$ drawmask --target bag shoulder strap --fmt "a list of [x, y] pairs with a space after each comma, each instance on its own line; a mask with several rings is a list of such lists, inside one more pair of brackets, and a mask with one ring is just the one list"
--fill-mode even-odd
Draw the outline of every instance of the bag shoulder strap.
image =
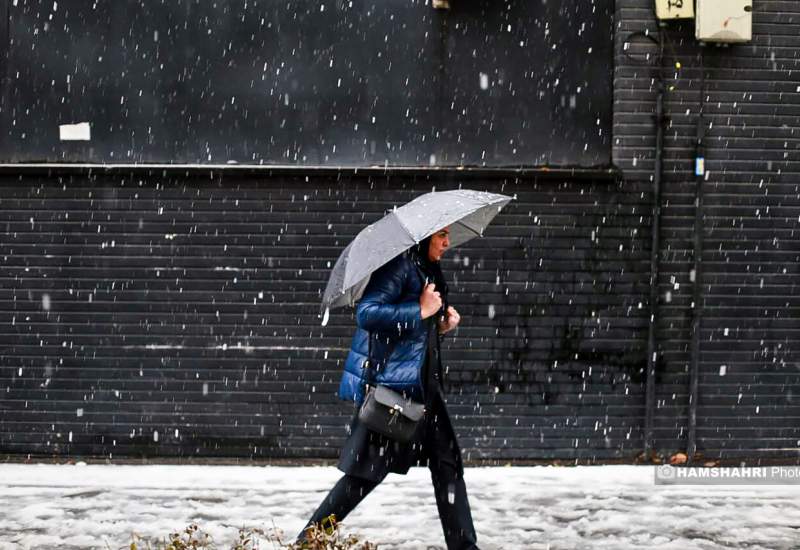
[[368, 350], [367, 359], [363, 362], [362, 368], [366, 371], [365, 376], [362, 377], [364, 390], [364, 393], [366, 393], [366, 386], [370, 385], [373, 371], [372, 358], [372, 332], [367, 330], [368, 344]]

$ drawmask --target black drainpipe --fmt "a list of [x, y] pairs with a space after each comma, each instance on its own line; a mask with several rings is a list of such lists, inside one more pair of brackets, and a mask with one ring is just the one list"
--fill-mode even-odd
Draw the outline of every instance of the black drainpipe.
[[705, 160], [704, 141], [705, 131], [704, 122], [705, 84], [703, 46], [701, 46], [699, 55], [700, 67], [700, 93], [696, 145], [695, 168], [696, 196], [695, 201], [693, 289], [691, 358], [689, 388], [688, 435], [687, 454], [689, 463], [694, 462], [697, 449], [697, 413], [699, 377], [700, 333], [701, 330], [703, 306], [702, 301], [702, 261], [704, 222], [703, 211], [703, 188], [705, 176]]
[[658, 47], [659, 45], [657, 88], [655, 117], [656, 131], [656, 145], [653, 184], [653, 196], [651, 229], [652, 235], [650, 261], [650, 276], [649, 280], [650, 290], [650, 310], [648, 336], [646, 390], [645, 435], [645, 458], [650, 460], [654, 451], [654, 439], [655, 385], [657, 358], [657, 347], [656, 334], [658, 315], [658, 259], [660, 247], [661, 185], [663, 166], [662, 158], [663, 154], [664, 128], [665, 119], [663, 106], [665, 90], [665, 82], [663, 72], [663, 57], [664, 41], [661, 35], [666, 31], [663, 27], [659, 33]]

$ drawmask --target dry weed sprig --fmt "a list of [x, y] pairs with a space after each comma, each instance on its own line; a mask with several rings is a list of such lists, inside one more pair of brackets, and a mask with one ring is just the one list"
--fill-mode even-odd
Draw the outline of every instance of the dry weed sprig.
[[[258, 528], [240, 528], [237, 537], [230, 547], [233, 550], [257, 550], [266, 549], [268, 543], [272, 549], [291, 550], [377, 550], [379, 545], [363, 541], [353, 534], [345, 535], [341, 533], [339, 525], [336, 521], [335, 516], [331, 515], [318, 524], [313, 525], [305, 530], [303, 541], [285, 541], [283, 531], [276, 527], [265, 530]], [[179, 533], [170, 533], [166, 538], [155, 540], [134, 533], [128, 550], [218, 550], [213, 538], [196, 524], [191, 524]]]

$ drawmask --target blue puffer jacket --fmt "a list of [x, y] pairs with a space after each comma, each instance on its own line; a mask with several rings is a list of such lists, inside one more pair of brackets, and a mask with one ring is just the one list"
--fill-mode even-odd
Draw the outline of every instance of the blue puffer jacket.
[[420, 400], [422, 390], [420, 373], [427, 346], [427, 323], [422, 320], [419, 299], [423, 286], [420, 272], [406, 253], [402, 253], [374, 272], [357, 307], [357, 329], [353, 337], [350, 350], [345, 363], [344, 372], [339, 388], [339, 398], [346, 400], [352, 400], [360, 404], [363, 399], [363, 376], [367, 373], [361, 368], [368, 354], [368, 337], [372, 333], [372, 371], [377, 373], [376, 382], [402, 392], [415, 399]]

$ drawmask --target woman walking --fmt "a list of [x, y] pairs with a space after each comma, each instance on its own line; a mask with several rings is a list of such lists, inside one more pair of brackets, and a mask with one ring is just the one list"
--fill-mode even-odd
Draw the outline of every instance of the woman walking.
[[[363, 363], [369, 356], [377, 371], [377, 382], [425, 405], [425, 413], [410, 441], [406, 443], [394, 441], [367, 429], [356, 415], [350, 426], [350, 434], [342, 450], [338, 466], [345, 474], [336, 484], [309, 520], [307, 527], [333, 515], [340, 522], [390, 473], [406, 474], [412, 465], [427, 465], [430, 470], [439, 514], [448, 550], [477, 550], [476, 538], [464, 480], [461, 455], [444, 401], [440, 349], [440, 337], [458, 326], [460, 319], [458, 312], [448, 304], [448, 289], [439, 261], [449, 245], [449, 228], [444, 228], [393, 259], [373, 274], [357, 307], [357, 330], [353, 338], [339, 390], [339, 397], [360, 403], [364, 400], [366, 370]], [[303, 540], [304, 532], [297, 539]]]

